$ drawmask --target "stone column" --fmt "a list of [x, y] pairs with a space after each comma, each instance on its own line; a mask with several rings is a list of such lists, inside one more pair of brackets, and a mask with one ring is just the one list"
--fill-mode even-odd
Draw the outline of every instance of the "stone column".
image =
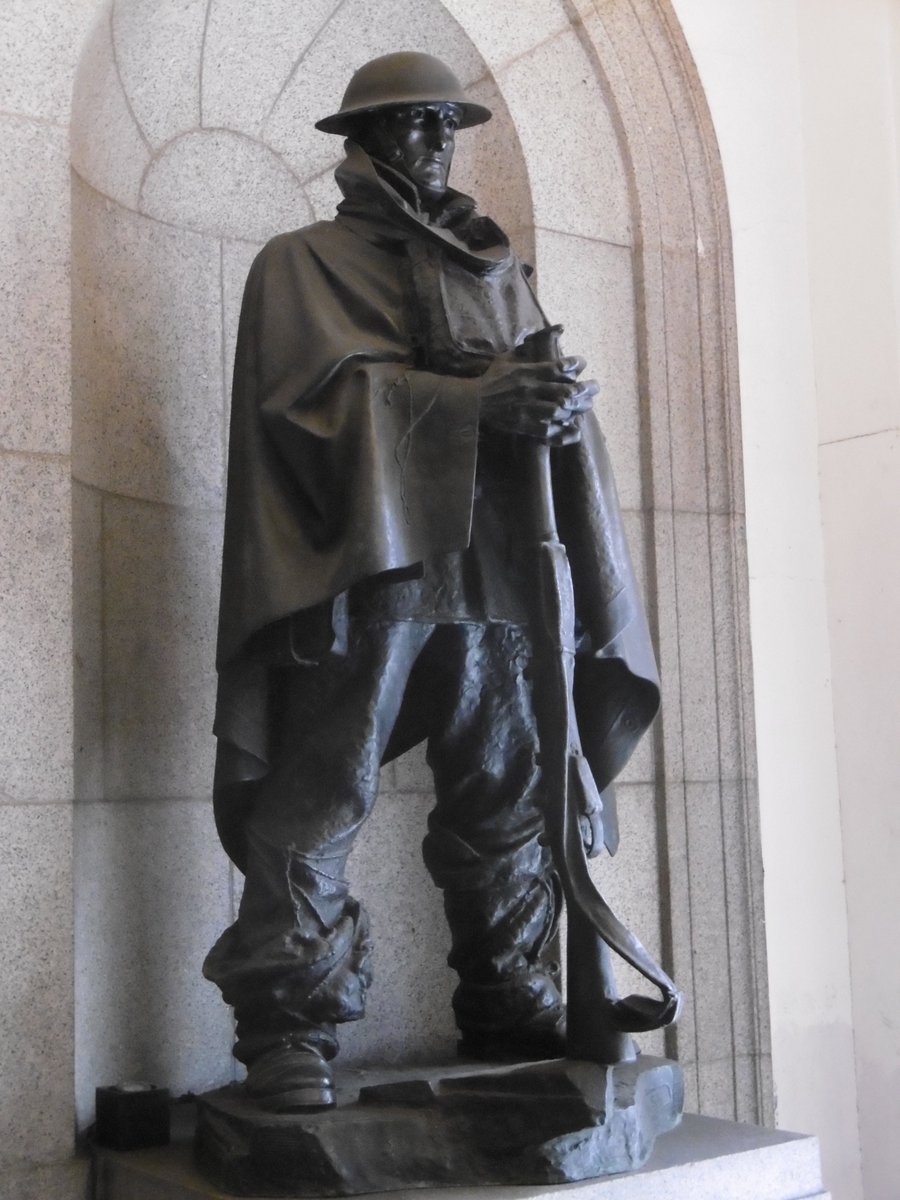
[[69, 212], [68, 127], [72, 79], [78, 52], [94, 7], [92, 0], [36, 0], [28, 5], [8, 5], [0, 21], [0, 479], [0, 883], [0, 1123], [0, 1193], [22, 1200], [68, 1200], [82, 1194], [84, 1170], [71, 1162], [73, 1118], [72, 777], [70, 455]]

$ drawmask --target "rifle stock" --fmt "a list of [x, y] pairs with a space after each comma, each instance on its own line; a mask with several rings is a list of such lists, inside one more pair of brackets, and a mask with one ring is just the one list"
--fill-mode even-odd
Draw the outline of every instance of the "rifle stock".
[[[549, 445], [536, 444], [533, 449], [533, 492], [539, 574], [539, 606], [532, 625], [535, 661], [533, 696], [539, 741], [547, 838], [565, 895], [568, 918], [567, 995], [568, 1056], [607, 1064], [635, 1057], [629, 1033], [662, 1027], [677, 1019], [682, 1000], [673, 982], [611, 910], [590, 877], [579, 825], [579, 814], [599, 808], [601, 802], [590, 768], [582, 753], [573, 699], [575, 610], [571, 574], [565, 550], [559, 540], [555, 521]], [[659, 1001], [643, 996], [618, 997], [608, 948], [613, 949], [663, 993]]]

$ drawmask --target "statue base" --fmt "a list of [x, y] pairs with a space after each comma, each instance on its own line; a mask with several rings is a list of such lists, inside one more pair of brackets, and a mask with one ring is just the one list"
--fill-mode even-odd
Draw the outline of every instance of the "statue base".
[[512, 1068], [462, 1066], [388, 1072], [346, 1071], [338, 1075], [338, 1105], [326, 1111], [278, 1115], [264, 1112], [247, 1099], [240, 1084], [199, 1096], [195, 1154], [204, 1173], [218, 1186], [232, 1194], [259, 1197], [319, 1197], [448, 1185], [529, 1184], [565, 1183], [638, 1169], [647, 1161], [657, 1136], [679, 1125], [683, 1101], [681, 1069], [669, 1060], [648, 1057], [607, 1067], [581, 1061], [559, 1060]]

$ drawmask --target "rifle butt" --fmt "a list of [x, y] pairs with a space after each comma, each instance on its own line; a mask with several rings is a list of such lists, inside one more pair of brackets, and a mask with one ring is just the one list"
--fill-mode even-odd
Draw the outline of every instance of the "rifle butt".
[[635, 1060], [636, 1048], [630, 1035], [615, 1028], [612, 1005], [618, 997], [612, 966], [611, 952], [588, 919], [572, 906], [568, 911], [566, 990], [567, 1034], [566, 1057], [606, 1065]]

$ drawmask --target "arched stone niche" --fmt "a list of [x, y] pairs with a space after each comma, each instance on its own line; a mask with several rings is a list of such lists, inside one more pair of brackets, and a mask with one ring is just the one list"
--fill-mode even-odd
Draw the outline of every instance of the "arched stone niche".
[[[80, 1112], [88, 1116], [93, 1085], [139, 1073], [179, 1090], [198, 1090], [230, 1077], [230, 1022], [216, 992], [199, 978], [201, 956], [232, 915], [239, 883], [217, 846], [209, 808], [214, 641], [230, 368], [242, 283], [258, 246], [271, 234], [332, 214], [338, 142], [314, 131], [312, 121], [336, 106], [352, 69], [375, 54], [410, 45], [443, 56], [496, 117], [485, 129], [460, 139], [453, 184], [473, 192], [537, 266], [542, 302], [601, 382], [601, 415], [611, 446], [635, 557], [647, 587], [664, 675], [665, 716], [621, 783], [623, 850], [602, 872], [604, 889], [688, 990], [688, 1014], [668, 1044], [686, 1066], [692, 1108], [755, 1120], [769, 1113], [765, 993], [755, 809], [737, 403], [733, 369], [727, 222], [714, 142], [686, 51], [666, 3], [542, 0], [485, 6], [473, 0], [306, 0], [110, 0], [85, 47], [76, 85], [73, 125], [73, 456], [75, 480], [77, 1068]], [[350, 862], [354, 882], [371, 910], [379, 965], [366, 1023], [345, 1029], [344, 1062], [409, 1061], [453, 1053], [441, 904], [418, 858], [431, 783], [414, 754], [384, 772], [381, 804]]]

